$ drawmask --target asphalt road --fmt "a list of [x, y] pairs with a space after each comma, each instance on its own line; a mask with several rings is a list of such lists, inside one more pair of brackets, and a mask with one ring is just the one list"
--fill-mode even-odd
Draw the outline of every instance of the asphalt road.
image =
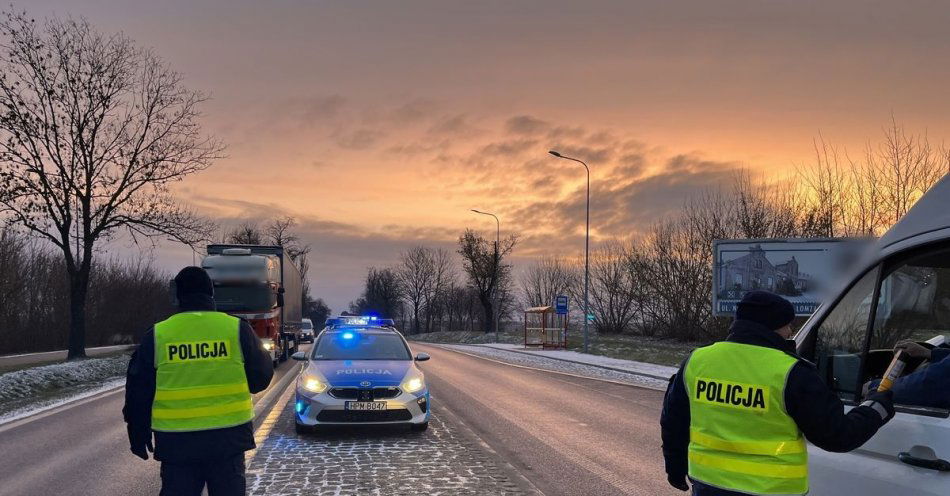
[[663, 392], [653, 390], [517, 367], [466, 355], [436, 347], [412, 342], [413, 351], [426, 351], [433, 358], [422, 364], [435, 404], [442, 404], [458, 416], [504, 459], [525, 476], [546, 495], [646, 495], [683, 494], [667, 485], [660, 448], [659, 421]]
[[[0, 495], [156, 495], [160, 491], [159, 464], [153, 460], [144, 461], [131, 454], [128, 447], [126, 428], [121, 412], [124, 401], [124, 387], [110, 392], [60, 407], [25, 419], [0, 426]], [[271, 387], [288, 371], [297, 369], [298, 362], [288, 361], [279, 366]], [[256, 402], [267, 392], [255, 395]]]

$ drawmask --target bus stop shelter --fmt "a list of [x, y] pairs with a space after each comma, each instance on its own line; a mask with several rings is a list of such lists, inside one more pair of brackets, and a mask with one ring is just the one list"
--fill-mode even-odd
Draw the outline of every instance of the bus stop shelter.
[[539, 347], [543, 349], [567, 349], [568, 323], [568, 314], [558, 314], [553, 306], [529, 307], [524, 312], [524, 347]]

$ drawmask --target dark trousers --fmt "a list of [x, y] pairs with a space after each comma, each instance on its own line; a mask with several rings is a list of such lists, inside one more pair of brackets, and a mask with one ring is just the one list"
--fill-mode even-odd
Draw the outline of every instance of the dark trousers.
[[239, 454], [224, 458], [181, 463], [169, 462], [161, 462], [161, 477], [162, 483], [161, 496], [200, 496], [206, 484], [209, 496], [244, 496], [246, 491], [244, 452]]

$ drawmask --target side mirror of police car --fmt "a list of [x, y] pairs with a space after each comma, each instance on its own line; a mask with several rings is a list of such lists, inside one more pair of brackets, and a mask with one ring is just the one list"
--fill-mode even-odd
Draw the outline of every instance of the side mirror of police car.
[[415, 361], [426, 361], [430, 359], [431, 358], [429, 354], [422, 352], [423, 353], [418, 353], [415, 357]]
[[294, 360], [301, 361], [305, 361], [307, 360], [306, 353], [302, 351], [299, 351], [292, 354], [291, 358]]

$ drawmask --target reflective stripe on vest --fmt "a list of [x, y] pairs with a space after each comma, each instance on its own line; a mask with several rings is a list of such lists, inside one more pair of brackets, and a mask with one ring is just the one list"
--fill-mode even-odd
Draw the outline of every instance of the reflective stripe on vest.
[[795, 422], [786, 412], [784, 401], [786, 378], [798, 359], [779, 350], [730, 342], [721, 342], [694, 351], [684, 370], [684, 382], [690, 402], [689, 477], [712, 486], [752, 494], [804, 494], [808, 492], [808, 476], [806, 444]]
[[183, 312], [155, 325], [156, 391], [152, 407], [152, 429], [157, 431], [178, 432], [216, 429], [243, 424], [253, 419], [253, 407], [244, 369], [244, 360], [240, 345], [240, 320], [220, 312]]

